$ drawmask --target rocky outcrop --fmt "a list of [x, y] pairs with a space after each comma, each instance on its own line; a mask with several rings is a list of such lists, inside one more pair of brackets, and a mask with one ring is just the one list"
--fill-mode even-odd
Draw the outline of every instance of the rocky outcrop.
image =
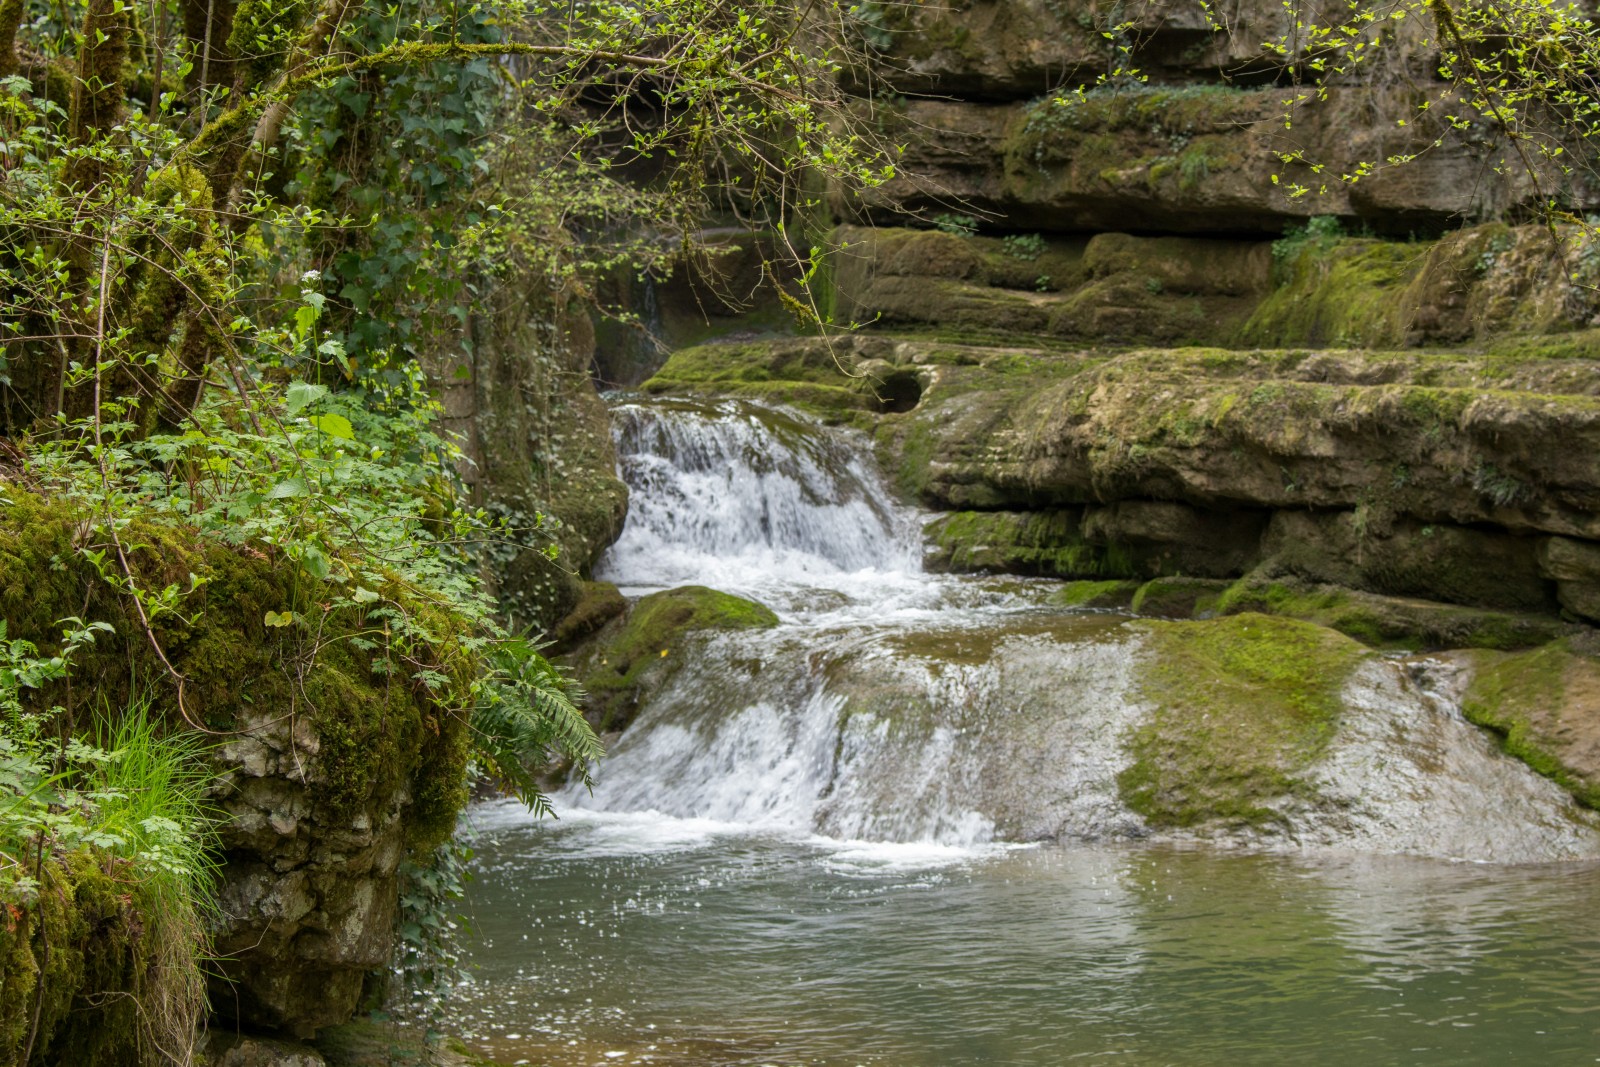
[[[1555, 163], [1534, 163], [1531, 174], [1487, 120], [1473, 116], [1454, 128], [1439, 108], [1419, 112], [1418, 98], [1444, 97], [1427, 31], [1418, 17], [1392, 25], [1383, 70], [1406, 69], [1405, 77], [1384, 77], [1371, 65], [1331, 79], [1325, 94], [1286, 91], [1278, 45], [1294, 53], [1302, 28], [1321, 18], [1336, 25], [1349, 14], [1314, 3], [1295, 10], [1256, 0], [1221, 9], [1164, 0], [1106, 6], [1075, 0], [942, 0], [919, 5], [861, 4], [851, 9], [871, 58], [846, 77], [870, 120], [893, 143], [905, 146], [898, 179], [858, 200], [841, 193], [833, 200], [839, 217], [887, 224], [956, 210], [1000, 231], [1278, 234], [1290, 223], [1319, 215], [1336, 216], [1385, 234], [1430, 233], [1543, 205], [1549, 189], [1559, 188], [1581, 211], [1597, 202], [1597, 190]], [[1140, 73], [1102, 80], [1130, 68]]]
[[1563, 786], [1591, 807], [1600, 808], [1600, 645], [1592, 631], [1554, 642], [1535, 650], [1515, 653], [1478, 652], [1457, 654], [1471, 668], [1470, 681], [1462, 700], [1462, 711], [1471, 720], [1499, 734], [1506, 749]]
[[[300, 1037], [351, 1018], [369, 974], [390, 962], [398, 894], [396, 867], [409, 849], [429, 850], [453, 832], [456, 813], [464, 803], [468, 731], [463, 715], [375, 668], [373, 652], [341, 639], [310, 653], [293, 628], [271, 628], [263, 621], [270, 611], [319, 616], [318, 590], [285, 559], [211, 542], [179, 527], [139, 523], [124, 532], [139, 582], [159, 589], [171, 581], [198, 590], [156, 622], [155, 632], [173, 668], [185, 678], [181, 707], [128, 599], [103, 580], [75, 545], [88, 528], [70, 503], [48, 502], [9, 485], [0, 516], [0, 611], [9, 636], [52, 650], [61, 635], [59, 620], [73, 615], [112, 626], [73, 660], [72, 681], [80, 705], [89, 692], [100, 707], [119, 710], [145, 691], [175, 730], [202, 727], [215, 735], [211, 797], [226, 818], [218, 821], [221, 865], [211, 942], [216, 958], [208, 968], [214, 1027]], [[414, 610], [402, 589], [383, 589], [380, 594]], [[66, 693], [46, 691], [41, 700], [67, 702]]]
[[224, 1018], [269, 1032], [311, 1037], [321, 1028], [347, 1021], [360, 1002], [368, 974], [384, 969], [391, 959], [399, 893], [397, 869], [408, 848], [407, 813], [412, 797], [408, 781], [389, 782], [334, 815], [315, 795], [333, 771], [321, 758], [322, 733], [306, 719], [287, 718], [276, 707], [246, 714], [239, 725], [243, 733], [220, 746], [216, 802], [227, 817], [221, 824], [221, 845], [228, 859], [218, 897], [221, 924], [214, 934], [220, 980], [212, 996], [213, 1008]]
[[[673, 358], [650, 388], [758, 394], [796, 402], [872, 429], [885, 465], [902, 489], [946, 513], [929, 524], [930, 564], [936, 569], [1009, 571], [1071, 578], [1146, 579], [1167, 575], [1323, 586], [1552, 619], [1562, 613], [1593, 620], [1600, 555], [1600, 370], [1587, 361], [1525, 352], [1416, 354], [1326, 350], [1236, 352], [1216, 349], [1100, 351], [984, 347], [863, 334], [833, 343], [801, 340], [691, 350]], [[860, 403], [860, 392], [812, 381], [839, 358], [869, 382], [911, 378], [919, 384], [915, 406], [898, 413]], [[1485, 643], [1501, 644], [1512, 631], [1531, 641], [1550, 631], [1496, 623]]]
[[[1284, 91], [1205, 83], [1185, 86], [1143, 86], [1022, 103], [911, 100], [873, 107], [875, 120], [895, 142], [907, 144], [899, 177], [857, 198], [841, 194], [832, 202], [838, 218], [887, 225], [954, 212], [969, 214], [987, 228], [1006, 232], [1131, 230], [1135, 232], [1267, 236], [1314, 216], [1333, 216], [1389, 236], [1437, 233], [1468, 219], [1494, 218], [1539, 204], [1540, 182], [1500, 163], [1501, 153], [1478, 141], [1422, 154], [1438, 131], [1408, 128], [1401, 137], [1373, 123], [1373, 117], [1405, 108], [1401, 95], [1353, 88], [1331, 90], [1327, 101], [1293, 118], [1294, 140], [1285, 135]], [[1419, 157], [1402, 167], [1379, 170], [1356, 183], [1329, 182], [1324, 175], [1354, 172], [1361, 162], [1411, 153]], [[1320, 169], [1282, 161], [1281, 154], [1292, 146]], [[1288, 196], [1292, 184], [1306, 185], [1315, 195]]]
[[644, 596], [626, 607], [569, 657], [573, 673], [589, 693], [584, 712], [598, 731], [621, 731], [646, 701], [685, 660], [684, 642], [700, 631], [758, 629], [777, 626], [778, 620], [771, 610], [757, 602], [701, 586], [686, 586]]
[[573, 609], [582, 597], [582, 584], [599, 555], [619, 535], [626, 507], [626, 488], [615, 476], [616, 461], [607, 410], [589, 375], [596, 339], [587, 306], [573, 293], [552, 293], [543, 278], [512, 278], [491, 294], [489, 308], [472, 322], [473, 342], [466, 355], [435, 356], [429, 373], [442, 386], [446, 428], [463, 441], [467, 459], [462, 471], [476, 501], [508, 525], [506, 536], [485, 548], [490, 582], [499, 607], [514, 626], [549, 629]]
[[1001, 238], [933, 231], [841, 227], [832, 282], [838, 320], [894, 328], [937, 328], [944, 336], [1024, 337], [1092, 345], [1208, 345], [1248, 348], [1302, 345], [1394, 348], [1477, 343], [1524, 335], [1551, 346], [1555, 334], [1590, 327], [1600, 315], [1600, 261], [1585, 238], [1568, 230], [1558, 243], [1546, 227], [1495, 224], [1458, 231], [1437, 241], [1400, 242], [1340, 236], [1336, 225], [1273, 242], [1100, 233], [1091, 237], [1057, 238], [1034, 234]]
[[[932, 95], [970, 101], [1027, 100], [1064, 88], [1092, 84], [1116, 64], [1121, 46], [1136, 48], [1136, 64], [1160, 84], [1218, 79], [1223, 72], [1246, 85], [1273, 76], [1280, 60], [1266, 45], [1294, 31], [1294, 17], [1274, 0], [1240, 0], [1212, 17], [1227, 28], [1219, 32], [1200, 5], [1164, 0], [1139, 0], [1110, 7], [1074, 0], [931, 0], [916, 5], [863, 3], [852, 8], [858, 35], [874, 61], [846, 73], [846, 84], [861, 96], [879, 94]], [[1338, 17], [1326, 4], [1310, 3], [1302, 7], [1305, 18]]]

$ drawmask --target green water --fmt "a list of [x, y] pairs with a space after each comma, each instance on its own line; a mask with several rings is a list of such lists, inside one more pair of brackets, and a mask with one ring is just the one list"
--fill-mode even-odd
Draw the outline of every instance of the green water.
[[1572, 1064], [1600, 1062], [1600, 866], [1488, 867], [1396, 858], [1255, 855], [1133, 846], [961, 851], [917, 846], [849, 846], [653, 816], [590, 816], [535, 827], [500, 808], [481, 813], [476, 878], [467, 904], [477, 936], [475, 981], [462, 998], [473, 1043], [509, 1064], [805, 1064], [925, 1067], [965, 1065]]

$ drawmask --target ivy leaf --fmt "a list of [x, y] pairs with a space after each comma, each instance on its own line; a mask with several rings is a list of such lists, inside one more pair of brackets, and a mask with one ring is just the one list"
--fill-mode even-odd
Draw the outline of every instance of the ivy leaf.
[[272, 628], [282, 628], [292, 625], [295, 620], [295, 613], [291, 611], [282, 612], [266, 611], [264, 619], [265, 625]]

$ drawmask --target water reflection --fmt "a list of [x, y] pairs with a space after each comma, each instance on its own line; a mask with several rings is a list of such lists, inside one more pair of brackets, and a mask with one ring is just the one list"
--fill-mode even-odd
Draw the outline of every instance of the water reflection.
[[1600, 1056], [1600, 936], [1593, 919], [1600, 900], [1600, 866], [1481, 868], [1392, 857], [1286, 857], [1165, 848], [1031, 849], [888, 846], [741, 833], [731, 825], [651, 816], [586, 816], [542, 828], [492, 808], [485, 813], [470, 916], [485, 942], [475, 953], [476, 979], [463, 998], [476, 1042], [507, 1062], [704, 1064], [933, 1065], [1104, 1063], [1205, 1065], [1278, 1064], [1586, 1063]]

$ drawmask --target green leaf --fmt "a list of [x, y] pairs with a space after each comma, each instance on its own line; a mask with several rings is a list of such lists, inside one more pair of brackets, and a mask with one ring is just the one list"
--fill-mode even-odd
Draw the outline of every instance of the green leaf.
[[290, 384], [286, 392], [285, 401], [287, 413], [292, 417], [298, 415], [304, 408], [328, 394], [328, 388], [323, 385], [297, 381]]
[[306, 545], [302, 550], [299, 557], [302, 565], [308, 573], [319, 580], [325, 580], [331, 572], [331, 563], [329, 559], [320, 549], [313, 545]]
[[272, 628], [282, 628], [292, 625], [295, 620], [295, 613], [291, 611], [281, 612], [269, 611], [265, 613], [264, 621], [265, 625]]
[[322, 415], [309, 417], [308, 421], [321, 432], [333, 438], [356, 441], [352, 424], [346, 417], [335, 414]]
[[288, 479], [274, 486], [267, 495], [268, 499], [280, 499], [309, 496], [309, 488], [304, 479], [297, 477]]

